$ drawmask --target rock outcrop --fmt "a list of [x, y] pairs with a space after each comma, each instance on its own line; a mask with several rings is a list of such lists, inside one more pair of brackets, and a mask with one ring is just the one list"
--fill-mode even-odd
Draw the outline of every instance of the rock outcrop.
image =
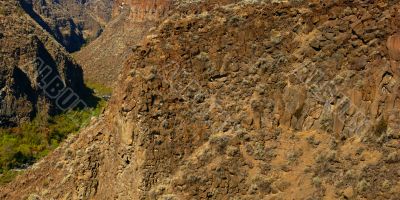
[[393, 58], [392, 37], [398, 30], [400, 2], [396, 1], [338, 1], [278, 3], [247, 0], [224, 5], [212, 4], [217, 1], [191, 1], [176, 7], [133, 51], [125, 63], [117, 86], [107, 110], [79, 135], [73, 136], [57, 150], [9, 185], [0, 189], [1, 199], [22, 199], [26, 197], [40, 199], [399, 199], [400, 182], [399, 119], [399, 65]]
[[130, 16], [131, 21], [139, 21], [156, 20], [160, 20], [160, 18], [164, 17], [168, 11], [172, 8], [174, 0], [151, 0], [147, 1], [139, 0], [117, 0], [114, 5], [113, 14], [113, 16], [117, 16], [120, 15], [124, 8], [127, 7], [131, 9]]
[[76, 97], [83, 95], [85, 89], [83, 81], [82, 70], [60, 44], [56, 41], [32, 19], [28, 16], [18, 3], [14, 1], [1, 1], [0, 26], [0, 99], [0, 126], [13, 126], [23, 122], [28, 121], [39, 114], [54, 114], [66, 108], [66, 96], [61, 96], [65, 88], [69, 88], [68, 94], [76, 94]]

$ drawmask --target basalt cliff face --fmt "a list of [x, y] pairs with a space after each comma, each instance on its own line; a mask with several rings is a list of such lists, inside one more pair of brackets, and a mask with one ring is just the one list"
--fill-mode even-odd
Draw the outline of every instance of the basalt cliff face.
[[[113, 12], [113, 20], [108, 24], [103, 33], [99, 38], [74, 55], [78, 62], [83, 65], [85, 79], [90, 82], [93, 82], [111, 86], [115, 84], [122, 69], [124, 62], [132, 52], [136, 50], [140, 41], [144, 39], [148, 35], [150, 31], [156, 28], [161, 21], [166, 17], [173, 14], [170, 10], [192, 2], [190, 1], [158, 0], [151, 0], [147, 1], [139, 0], [119, 0], [114, 3]], [[202, 7], [211, 7], [236, 2], [235, 0], [223, 0], [221, 1], [207, 1], [207, 5]]]
[[108, 107], [99, 119], [94, 119], [91, 125], [79, 134], [71, 137], [58, 149], [7, 186], [0, 189], [1, 199], [262, 199], [398, 199], [400, 190], [399, 97], [398, 29], [400, 3], [396, 1], [322, 1], [306, 1], [294, 3], [273, 3], [261, 1], [232, 1], [220, 6], [212, 1], [200, 2], [183, 2], [155, 28], [129, 56], [124, 65], [119, 82]]
[[[59, 98], [55, 92], [61, 92], [61, 88], [70, 88], [72, 92], [78, 95], [82, 95], [84, 90], [83, 78], [81, 69], [73, 60], [71, 56], [44, 30], [32, 19], [25, 13], [20, 4], [14, 1], [1, 1], [0, 26], [0, 121], [0, 126], [12, 126], [17, 125], [22, 122], [28, 121], [39, 114], [53, 114], [61, 110], [63, 98]], [[52, 84], [57, 84], [59, 90], [51, 92], [50, 88], [54, 89]], [[42, 90], [51, 85], [48, 90]], [[46, 95], [49, 91], [52, 95]], [[53, 78], [58, 80], [53, 82]]]
[[99, 36], [103, 30], [104, 26], [108, 23], [111, 18], [114, 0], [91, 0], [87, 1], [65, 0], [60, 1], [46, 0], [20, 0], [27, 13], [47, 31], [55, 37], [57, 41], [63, 45], [68, 51], [73, 52], [79, 50], [84, 44], [93, 40]]

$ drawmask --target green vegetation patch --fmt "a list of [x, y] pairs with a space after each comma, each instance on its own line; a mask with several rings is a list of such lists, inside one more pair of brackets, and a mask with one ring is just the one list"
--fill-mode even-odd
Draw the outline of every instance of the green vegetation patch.
[[20, 171], [10, 170], [6, 171], [4, 173], [0, 174], [0, 186], [3, 185], [4, 185], [12, 181], [17, 175], [21, 173]]
[[101, 84], [93, 82], [87, 82], [86, 85], [87, 87], [91, 88], [94, 92], [96, 96], [106, 96], [111, 95], [112, 91], [112, 89]]
[[72, 110], [55, 116], [49, 117], [38, 116], [33, 121], [22, 124], [18, 127], [10, 128], [0, 128], [0, 185], [7, 183], [12, 180], [16, 176], [19, 169], [23, 169], [32, 164], [39, 159], [47, 155], [51, 151], [58, 147], [59, 143], [71, 134], [76, 133], [83, 127], [88, 125], [92, 117], [100, 115], [106, 104], [106, 100], [99, 100], [96, 104], [96, 106], [77, 110]]

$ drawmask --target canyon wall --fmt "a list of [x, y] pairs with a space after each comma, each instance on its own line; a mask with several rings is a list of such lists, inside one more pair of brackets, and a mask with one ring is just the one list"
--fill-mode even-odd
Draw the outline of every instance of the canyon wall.
[[50, 35], [26, 13], [18, 2], [10, 1], [1, 1], [0, 48], [0, 68], [1, 72], [0, 81], [0, 126], [14, 126], [30, 120], [36, 116], [42, 114], [54, 114], [63, 110], [63, 102], [65, 99], [59, 96], [63, 89], [67, 88], [71, 89], [71, 93], [81, 96], [85, 93], [82, 70], [79, 66], [57, 41]]
[[169, 9], [171, 9], [172, 1], [153, 1], [116, 1], [113, 10], [113, 20], [108, 24], [103, 33], [98, 39], [84, 48], [74, 56], [83, 66], [85, 79], [90, 82], [98, 83], [109, 86], [114, 86], [122, 69], [123, 63], [133, 50], [137, 48], [137, 44], [147, 35], [150, 30], [155, 28], [159, 22], [166, 14]]
[[258, 1], [242, 1], [221, 6], [208, 1], [183, 4], [176, 8], [129, 53], [113, 96], [105, 112], [80, 134], [71, 137], [58, 149], [7, 186], [0, 188], [2, 199], [207, 199], [398, 199], [400, 187], [399, 102], [399, 71], [397, 38], [399, 23], [399, 1], [340, 1], [277, 3]]

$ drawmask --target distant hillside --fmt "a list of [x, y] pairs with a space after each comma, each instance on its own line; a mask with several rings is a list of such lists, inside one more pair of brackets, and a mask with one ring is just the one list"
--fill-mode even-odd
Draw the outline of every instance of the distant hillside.
[[47, 31], [55, 37], [69, 52], [73, 52], [79, 50], [84, 44], [93, 40], [99, 36], [103, 30], [104, 26], [110, 21], [112, 13], [113, 0], [91, 0], [87, 1], [65, 0], [58, 1], [48, 0], [21, 0], [23, 7], [30, 16], [42, 26]]
[[85, 89], [83, 81], [82, 71], [80, 67], [58, 42], [28, 15], [17, 1], [6, 0], [0, 2], [0, 79], [0, 126], [13, 126], [23, 122], [28, 121], [40, 114], [54, 114], [64, 109], [66, 99], [61, 96], [63, 89], [68, 88], [79, 97], [85, 93]]

